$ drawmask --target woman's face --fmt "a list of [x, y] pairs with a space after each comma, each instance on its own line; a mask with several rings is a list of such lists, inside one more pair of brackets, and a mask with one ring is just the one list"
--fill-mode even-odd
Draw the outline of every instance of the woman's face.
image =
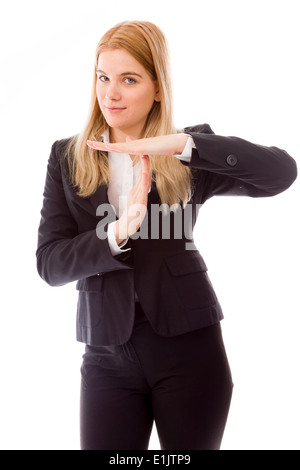
[[141, 133], [154, 101], [159, 101], [159, 94], [157, 86], [150, 77], [145, 69], [136, 59], [123, 49], [112, 50], [108, 49], [100, 53], [98, 61], [97, 72], [97, 83], [96, 90], [98, 102], [101, 110], [107, 123], [111, 128], [112, 136], [115, 141], [125, 141], [125, 137], [128, 136], [134, 140], [142, 137]]

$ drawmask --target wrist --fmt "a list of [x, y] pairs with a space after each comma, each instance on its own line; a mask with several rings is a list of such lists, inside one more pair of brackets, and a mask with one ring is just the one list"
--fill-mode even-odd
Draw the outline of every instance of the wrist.
[[177, 151], [174, 153], [181, 155], [184, 150], [188, 140], [190, 136], [188, 135], [190, 134], [177, 134], [178, 143], [177, 146]]
[[120, 218], [116, 223], [114, 227], [114, 233], [116, 241], [117, 244], [120, 245], [126, 240], [127, 240], [128, 236], [127, 231], [127, 227], [124, 227]]

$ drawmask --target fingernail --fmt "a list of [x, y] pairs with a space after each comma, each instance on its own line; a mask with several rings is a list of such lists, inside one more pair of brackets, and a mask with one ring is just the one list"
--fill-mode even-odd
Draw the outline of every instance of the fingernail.
[[87, 145], [94, 149], [95, 149], [95, 146], [93, 142], [88, 140], [87, 143]]

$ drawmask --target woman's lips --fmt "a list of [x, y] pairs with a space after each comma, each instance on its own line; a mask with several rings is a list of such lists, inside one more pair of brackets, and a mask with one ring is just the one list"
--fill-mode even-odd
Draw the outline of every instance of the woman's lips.
[[105, 108], [109, 111], [107, 112], [113, 113], [117, 113], [121, 112], [125, 109], [127, 108], [108, 107]]

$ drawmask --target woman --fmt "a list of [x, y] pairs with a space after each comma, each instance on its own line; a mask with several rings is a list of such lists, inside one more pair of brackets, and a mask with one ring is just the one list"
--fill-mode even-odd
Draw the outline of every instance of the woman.
[[82, 366], [81, 409], [81, 449], [147, 449], [154, 419], [162, 449], [220, 449], [232, 394], [232, 380], [221, 332], [222, 310], [208, 276], [205, 263], [193, 242], [193, 230], [200, 205], [214, 195], [245, 195], [253, 197], [273, 196], [287, 189], [295, 179], [297, 173], [295, 161], [283, 150], [253, 144], [242, 139], [215, 135], [208, 124], [189, 127], [179, 133], [172, 122], [172, 106], [167, 44], [163, 33], [154, 24], [147, 22], [123, 22], [110, 29], [101, 39], [96, 49], [95, 76], [90, 115], [85, 128], [81, 134], [54, 143], [49, 158], [37, 250], [37, 265], [40, 276], [53, 287], [78, 280], [77, 340], [87, 344]]

